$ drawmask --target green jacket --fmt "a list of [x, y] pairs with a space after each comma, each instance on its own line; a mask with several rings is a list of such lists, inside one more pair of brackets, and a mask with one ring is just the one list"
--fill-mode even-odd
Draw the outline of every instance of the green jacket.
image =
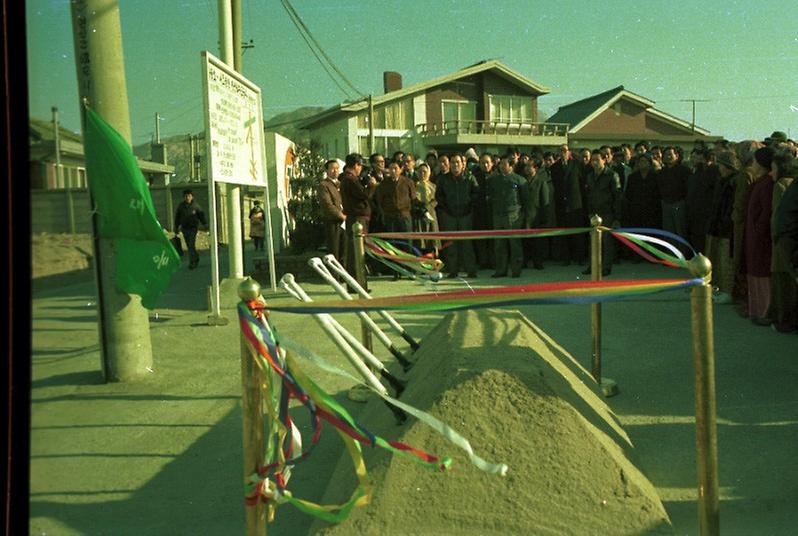
[[510, 214], [514, 213], [519, 214], [523, 212], [526, 204], [526, 181], [520, 176], [512, 172], [507, 175], [503, 175], [500, 173], [494, 173], [486, 180], [487, 195], [488, 203], [494, 215]]
[[438, 205], [436, 210], [452, 217], [466, 216], [471, 214], [475, 205], [478, 194], [478, 184], [475, 178], [469, 171], [465, 170], [458, 179], [449, 174], [439, 175], [439, 181], [436, 185], [436, 198]]

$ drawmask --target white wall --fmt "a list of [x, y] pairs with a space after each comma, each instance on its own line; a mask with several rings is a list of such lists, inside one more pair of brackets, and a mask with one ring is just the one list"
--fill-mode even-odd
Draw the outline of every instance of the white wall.
[[289, 177], [293, 170], [291, 163], [291, 155], [294, 151], [294, 142], [276, 133], [266, 133], [264, 142], [266, 147], [267, 173], [269, 188], [270, 199], [268, 200], [271, 214], [274, 250], [276, 254], [289, 244], [289, 231], [291, 227], [291, 220], [288, 213], [288, 201], [290, 197]]

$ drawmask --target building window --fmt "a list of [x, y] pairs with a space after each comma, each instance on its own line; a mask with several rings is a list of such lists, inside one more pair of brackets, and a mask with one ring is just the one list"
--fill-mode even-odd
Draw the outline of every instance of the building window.
[[[408, 130], [413, 128], [413, 108], [412, 99], [406, 99], [391, 103], [385, 106], [375, 107], [374, 112], [374, 129]], [[358, 115], [357, 120], [358, 128], [369, 129], [368, 118], [368, 110]]]
[[476, 111], [477, 103], [473, 101], [465, 101], [443, 100], [442, 103], [442, 116], [444, 122], [459, 121], [474, 121], [476, 118]]
[[395, 151], [412, 152], [414, 147], [412, 137], [378, 136], [374, 136], [374, 150], [369, 152], [368, 144], [369, 136], [359, 136], [358, 139], [359, 152], [366, 157], [373, 153], [380, 153], [387, 157], [391, 157]]
[[374, 136], [374, 146], [373, 150], [369, 150], [369, 136], [360, 136], [358, 145], [360, 154], [367, 158], [374, 153], [380, 153], [386, 156], [386, 138], [381, 136]]
[[533, 122], [533, 102], [531, 97], [515, 95], [490, 95], [490, 116], [492, 121], [511, 122]]

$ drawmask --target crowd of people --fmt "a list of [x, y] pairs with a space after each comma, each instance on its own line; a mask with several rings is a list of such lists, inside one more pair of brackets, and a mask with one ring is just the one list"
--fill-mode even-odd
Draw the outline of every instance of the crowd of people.
[[[444, 154], [432, 150], [423, 159], [398, 151], [389, 159], [376, 152], [366, 162], [360, 154], [349, 154], [343, 162], [328, 160], [326, 174], [317, 191], [324, 216], [327, 249], [352, 268], [351, 236], [354, 223], [359, 221], [367, 232], [451, 231], [589, 227], [591, 217], [598, 215], [603, 226], [662, 229], [684, 238], [698, 252], [702, 252], [712, 261], [716, 303], [733, 303], [739, 313], [753, 322], [783, 332], [798, 331], [798, 184], [792, 180], [798, 173], [798, 146], [780, 131], [761, 141], [696, 143], [688, 155], [677, 146], [660, 146], [643, 142], [572, 151], [566, 144], [553, 151], [522, 152], [510, 147], [504, 154], [478, 153], [471, 147], [463, 153]], [[588, 235], [584, 233], [545, 238], [456, 240], [452, 241], [420, 240], [412, 245], [420, 251], [441, 253], [447, 278], [476, 277], [478, 269], [493, 269], [492, 278], [519, 277], [524, 267], [542, 270], [545, 262], [589, 264]], [[623, 259], [638, 263], [641, 257], [625, 247], [616, 252], [614, 239], [602, 241], [603, 276], [611, 275], [613, 263]], [[689, 256], [691, 249], [674, 239], [673, 244]]]

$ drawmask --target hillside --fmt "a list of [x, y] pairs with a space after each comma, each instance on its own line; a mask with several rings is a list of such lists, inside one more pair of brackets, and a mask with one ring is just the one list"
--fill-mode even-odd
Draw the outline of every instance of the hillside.
[[275, 132], [297, 143], [305, 145], [309, 144], [309, 137], [307, 132], [296, 128], [297, 123], [320, 112], [325, 109], [324, 107], [312, 106], [305, 106], [292, 111], [276, 115], [265, 121], [265, 130], [268, 132]]

